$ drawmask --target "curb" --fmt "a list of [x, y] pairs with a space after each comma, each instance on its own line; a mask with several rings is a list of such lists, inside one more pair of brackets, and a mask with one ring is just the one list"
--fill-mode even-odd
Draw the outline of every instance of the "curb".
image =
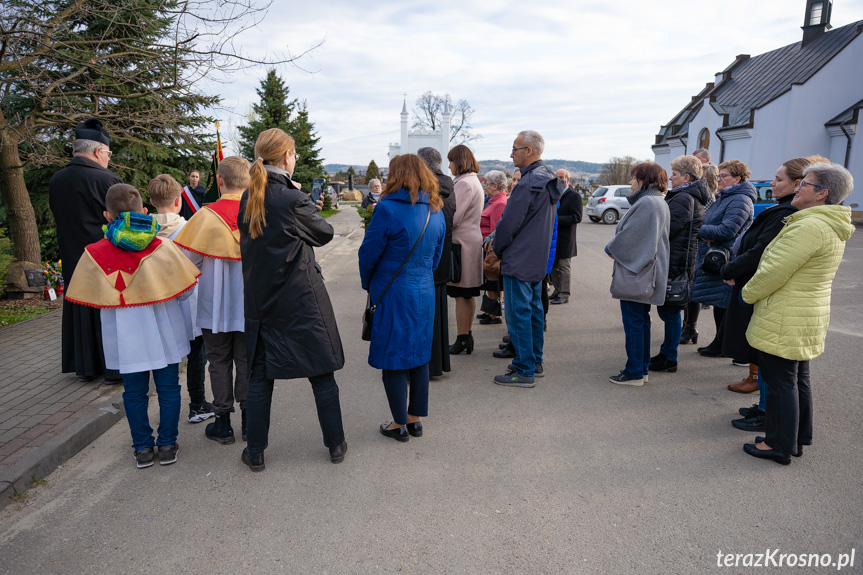
[[11, 498], [16, 492], [20, 494], [28, 491], [30, 487], [30, 478], [41, 478], [48, 475], [102, 435], [125, 415], [121, 399], [119, 403], [109, 400], [37, 449], [27, 455], [0, 476], [0, 511], [12, 502]]

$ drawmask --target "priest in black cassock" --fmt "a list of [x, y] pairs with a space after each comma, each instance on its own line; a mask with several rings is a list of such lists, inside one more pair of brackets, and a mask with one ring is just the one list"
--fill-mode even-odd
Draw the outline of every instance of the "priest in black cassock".
[[[102, 227], [107, 222], [103, 215], [107, 190], [112, 184], [122, 183], [119, 177], [107, 169], [111, 154], [109, 136], [98, 119], [90, 118], [75, 127], [75, 139], [72, 145], [73, 157], [68, 166], [55, 174], [49, 182], [49, 204], [55, 220], [64, 281], [67, 287], [86, 246], [104, 238]], [[64, 301], [62, 324], [62, 373], [76, 373], [80, 381], [89, 381], [105, 373], [105, 383], [123, 383], [118, 371], [105, 369], [99, 310]]]

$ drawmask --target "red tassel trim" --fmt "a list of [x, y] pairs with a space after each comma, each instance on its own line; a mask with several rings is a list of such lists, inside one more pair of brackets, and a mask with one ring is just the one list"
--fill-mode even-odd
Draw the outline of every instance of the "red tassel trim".
[[[65, 299], [73, 303], [83, 306], [100, 309], [115, 309], [133, 307], [140, 307], [152, 305], [173, 300], [195, 287], [198, 283], [196, 278], [196, 281], [188, 287], [170, 297], [162, 299], [143, 303], [129, 304], [125, 303], [122, 292], [120, 295], [121, 304], [116, 306], [101, 305], [85, 302], [66, 297]], [[200, 272], [196, 277], [200, 277]]]

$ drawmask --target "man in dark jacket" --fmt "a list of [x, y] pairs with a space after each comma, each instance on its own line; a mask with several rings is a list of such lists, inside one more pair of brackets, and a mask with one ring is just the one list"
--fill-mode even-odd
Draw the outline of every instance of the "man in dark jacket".
[[183, 188], [181, 209], [179, 215], [187, 220], [191, 218], [200, 208], [203, 204], [206, 188], [200, 184], [201, 176], [199, 170], [191, 170], [188, 175], [188, 185]]
[[577, 190], [569, 188], [570, 176], [567, 170], [561, 169], [556, 172], [556, 177], [563, 182], [565, 188], [557, 209], [558, 225], [557, 240], [555, 258], [551, 273], [551, 280], [554, 290], [549, 304], [566, 304], [570, 298], [571, 258], [577, 255], [576, 232], [576, 225], [581, 222], [583, 211], [583, 199]]
[[506, 303], [506, 323], [516, 355], [508, 373], [495, 377], [495, 383], [508, 386], [533, 387], [535, 375], [542, 375], [542, 360], [544, 323], [541, 293], [542, 281], [546, 274], [547, 259], [551, 244], [558, 200], [562, 197], [564, 185], [540, 160], [545, 145], [542, 136], [535, 130], [520, 131], [514, 142], [511, 155], [515, 167], [520, 168], [522, 178], [514, 188], [496, 228], [493, 249], [500, 259]]
[[456, 208], [456, 198], [454, 193], [452, 179], [441, 171], [442, 158], [438, 150], [430, 147], [422, 147], [416, 153], [429, 167], [436, 176], [439, 186], [439, 194], [443, 201], [443, 212], [446, 224], [446, 229], [444, 243], [438, 267], [434, 272], [435, 296], [435, 312], [432, 345], [432, 354], [429, 366], [430, 377], [441, 376], [443, 372], [449, 372], [451, 368], [449, 352], [448, 323], [448, 306], [446, 294], [446, 285], [450, 279], [451, 253], [453, 219]]
[[[98, 119], [91, 118], [77, 125], [75, 129], [76, 138], [72, 143], [73, 157], [68, 166], [57, 172], [51, 179], [49, 185], [49, 204], [56, 223], [57, 235], [65, 285], [69, 283], [79, 260], [86, 246], [103, 238], [102, 226], [108, 223], [104, 216], [106, 195], [109, 187], [122, 181], [107, 168], [111, 156], [109, 136]], [[100, 315], [98, 309], [79, 305], [64, 301], [62, 324], [62, 352], [61, 369], [63, 373], [75, 372], [81, 381], [90, 381], [105, 372], [106, 383], [122, 383], [117, 370], [105, 370], [102, 344]]]

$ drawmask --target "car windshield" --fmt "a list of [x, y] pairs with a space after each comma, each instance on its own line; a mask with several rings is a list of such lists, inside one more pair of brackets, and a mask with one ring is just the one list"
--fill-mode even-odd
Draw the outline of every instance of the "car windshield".
[[596, 197], [596, 198], [604, 196], [608, 188], [604, 187], [599, 187], [592, 195], [592, 197]]

